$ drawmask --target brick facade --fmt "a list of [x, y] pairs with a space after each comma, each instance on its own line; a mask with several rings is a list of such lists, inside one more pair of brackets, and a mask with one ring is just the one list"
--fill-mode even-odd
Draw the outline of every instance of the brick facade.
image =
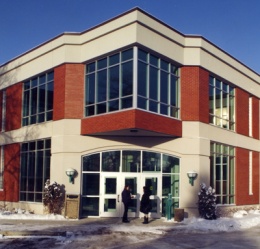
[[0, 191], [0, 200], [3, 201], [18, 202], [19, 200], [19, 192], [20, 160], [20, 145], [18, 144], [11, 144], [9, 145], [5, 145], [4, 150], [4, 176], [3, 174], [4, 182], [4, 187], [3, 191]]
[[209, 100], [208, 96], [209, 82], [209, 73], [203, 69], [199, 67], [182, 67], [181, 70], [181, 119], [184, 121], [199, 121], [205, 123], [209, 123]]
[[252, 109], [253, 113], [252, 118], [253, 118], [252, 123], [252, 134], [253, 138], [258, 139], [259, 139], [259, 128], [260, 130], [259, 123], [259, 99], [255, 97], [252, 97]]
[[129, 110], [127, 111], [123, 111], [116, 113], [109, 113], [109, 114], [92, 117], [87, 118], [82, 120], [81, 133], [83, 135], [90, 135], [107, 132], [124, 130], [125, 129], [141, 129], [158, 133], [163, 133], [164, 135], [175, 136], [182, 136], [182, 126], [181, 121], [166, 117], [154, 114], [139, 110]]
[[236, 106], [235, 110], [236, 118], [236, 132], [239, 134], [247, 136], [249, 135], [249, 94], [243, 90], [239, 88], [236, 88]]
[[22, 83], [21, 83], [10, 86], [6, 90], [6, 118], [5, 131], [9, 131], [21, 128], [22, 107], [22, 95], [23, 87]]
[[54, 93], [53, 116], [53, 120], [68, 119], [75, 119], [83, 117], [84, 93], [84, 64], [64, 64], [54, 69]]
[[259, 202], [259, 153], [257, 152], [253, 152], [252, 168], [252, 172], [253, 180], [252, 178], [253, 188], [253, 195], [249, 195], [249, 151], [245, 149], [241, 148], [236, 148], [236, 199], [235, 203], [238, 205], [243, 205], [258, 204]]

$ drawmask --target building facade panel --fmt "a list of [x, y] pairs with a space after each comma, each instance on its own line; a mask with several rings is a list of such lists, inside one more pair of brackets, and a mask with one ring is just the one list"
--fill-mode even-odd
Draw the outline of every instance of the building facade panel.
[[180, 121], [173, 119], [160, 116], [154, 114], [139, 110], [130, 110], [126, 111], [122, 111], [117, 113], [113, 113], [94, 117], [86, 118], [82, 120], [81, 135], [92, 135], [124, 130], [128, 129], [130, 133], [134, 133], [138, 131], [138, 129], [144, 130], [152, 132], [156, 133], [160, 133], [164, 136], [176, 136], [181, 137], [182, 133], [182, 125]]
[[249, 136], [249, 94], [243, 90], [239, 88], [236, 88], [236, 114], [235, 112], [236, 118], [236, 131], [237, 133], [242, 135]]
[[[249, 150], [248, 150], [241, 148], [236, 148], [236, 200], [236, 204], [239, 205], [251, 205], [258, 204], [259, 202], [259, 152], [253, 152], [252, 161], [252, 173], [250, 176], [249, 169], [249, 160], [250, 155]], [[249, 190], [250, 182], [251, 180], [252, 182], [252, 193], [250, 193], [250, 188]]]
[[20, 168], [20, 145], [18, 144], [11, 144], [9, 145], [5, 145], [4, 150], [4, 187], [2, 191], [0, 191], [0, 195], [1, 201], [14, 202], [18, 202], [19, 200], [19, 190]]
[[3, 122], [3, 118], [5, 119], [5, 117], [3, 117], [3, 110], [5, 104], [3, 102], [3, 97], [4, 91], [0, 91], [0, 117], [1, 131], [2, 131], [6, 128], [2, 126], [4, 126]]
[[9, 131], [18, 129], [21, 127], [22, 107], [22, 91], [23, 87], [21, 82], [12, 86], [6, 89], [6, 126], [5, 124], [6, 129], [4, 130]]
[[260, 111], [259, 108], [259, 98], [253, 97], [252, 98], [252, 125], [251, 123], [252, 127], [252, 134], [253, 138], [258, 139], [258, 141], [260, 137], [259, 136], [260, 127], [259, 125], [260, 121], [259, 123], [260, 118], [259, 111]]
[[53, 120], [58, 120], [66, 118], [72, 119], [79, 118], [83, 118], [83, 108], [84, 86], [84, 64], [63, 64], [55, 69], [55, 76], [54, 82], [55, 80], [54, 89], [54, 111], [53, 116], [54, 114]]
[[209, 122], [208, 105], [209, 107], [208, 90], [209, 76], [208, 72], [203, 69], [199, 67], [188, 67], [186, 66], [181, 68], [181, 119], [185, 121], [198, 121], [207, 123]]

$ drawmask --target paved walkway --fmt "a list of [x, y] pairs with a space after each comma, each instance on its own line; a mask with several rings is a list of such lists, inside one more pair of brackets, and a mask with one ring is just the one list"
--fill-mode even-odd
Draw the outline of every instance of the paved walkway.
[[[168, 222], [164, 219], [152, 219], [148, 225], [142, 224], [142, 219], [137, 218], [131, 219], [130, 223], [122, 223], [120, 218], [86, 218], [88, 219], [73, 220], [0, 220], [0, 233], [4, 238], [10, 236], [25, 236], [17, 239], [4, 239], [0, 240], [0, 249], [37, 248], [58, 248], [66, 249], [70, 248], [107, 249], [145, 249], [149, 248], [152, 249], [156, 248], [165, 249], [173, 248], [180, 249], [202, 248], [219, 249], [260, 249], [260, 226], [235, 232], [226, 232], [216, 233], [208, 231], [203, 233], [197, 231], [185, 230], [185, 225], [180, 223]], [[34, 235], [43, 235], [47, 238], [38, 238]], [[32, 235], [36, 238], [25, 238]]]
[[173, 221], [168, 222], [164, 219], [150, 219], [147, 225], [142, 224], [143, 219], [137, 218], [130, 218], [130, 223], [122, 223], [121, 218], [84, 218], [86, 219], [74, 220], [68, 220], [70, 219], [62, 220], [25, 220], [5, 219], [7, 220], [0, 219], [0, 234], [5, 236], [32, 235], [40, 235], [61, 236], [66, 235], [66, 232], [76, 232], [81, 231], [86, 232], [91, 229], [94, 233], [93, 226], [97, 229], [101, 227], [108, 226], [112, 226], [123, 225], [129, 227], [131, 231], [131, 227], [140, 226], [149, 228], [150, 227], [171, 227], [180, 225], [182, 223], [171, 222]]

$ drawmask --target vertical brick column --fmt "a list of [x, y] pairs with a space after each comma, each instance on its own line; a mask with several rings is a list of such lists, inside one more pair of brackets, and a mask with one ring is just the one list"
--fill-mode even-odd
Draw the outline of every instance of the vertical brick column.
[[8, 144], [10, 145], [5, 145], [4, 152], [4, 190], [0, 192], [0, 200], [4, 201], [17, 202], [19, 201], [19, 182], [20, 176], [19, 178], [20, 172], [20, 145], [18, 144]]
[[252, 117], [253, 115], [252, 119], [253, 117], [252, 124], [252, 132], [253, 138], [258, 139], [259, 139], [259, 128], [260, 130], [259, 123], [259, 99], [255, 97], [252, 97]]
[[0, 131], [3, 129], [2, 124], [2, 118], [3, 104], [3, 91], [0, 91]]
[[241, 148], [236, 148], [236, 194], [236, 204], [239, 205], [243, 205], [258, 204], [259, 202], [259, 152], [255, 152], [255, 150], [252, 154], [252, 177], [253, 189], [253, 193], [251, 196], [249, 193], [249, 151], [245, 149]]
[[236, 106], [235, 110], [236, 114], [236, 131], [237, 133], [242, 135], [249, 136], [249, 94], [243, 90], [239, 88], [236, 88]]
[[209, 123], [209, 99], [208, 95], [209, 89], [209, 73], [203, 69], [199, 67], [183, 67], [181, 70], [181, 78], [180, 76], [181, 84], [181, 119], [184, 121], [198, 121], [206, 123]]
[[67, 118], [68, 119], [77, 119], [83, 117], [84, 95], [84, 64], [64, 64], [54, 69], [54, 99], [53, 116], [53, 120], [58, 120]]
[[22, 83], [21, 83], [10, 86], [6, 90], [6, 125], [5, 130], [8, 131], [18, 129], [21, 127], [22, 107], [22, 87], [23, 87]]

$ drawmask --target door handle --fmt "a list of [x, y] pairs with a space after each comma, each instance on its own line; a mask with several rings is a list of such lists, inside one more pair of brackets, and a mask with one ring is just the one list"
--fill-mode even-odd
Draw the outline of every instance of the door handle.
[[118, 203], [119, 201], [119, 194], [118, 196]]

